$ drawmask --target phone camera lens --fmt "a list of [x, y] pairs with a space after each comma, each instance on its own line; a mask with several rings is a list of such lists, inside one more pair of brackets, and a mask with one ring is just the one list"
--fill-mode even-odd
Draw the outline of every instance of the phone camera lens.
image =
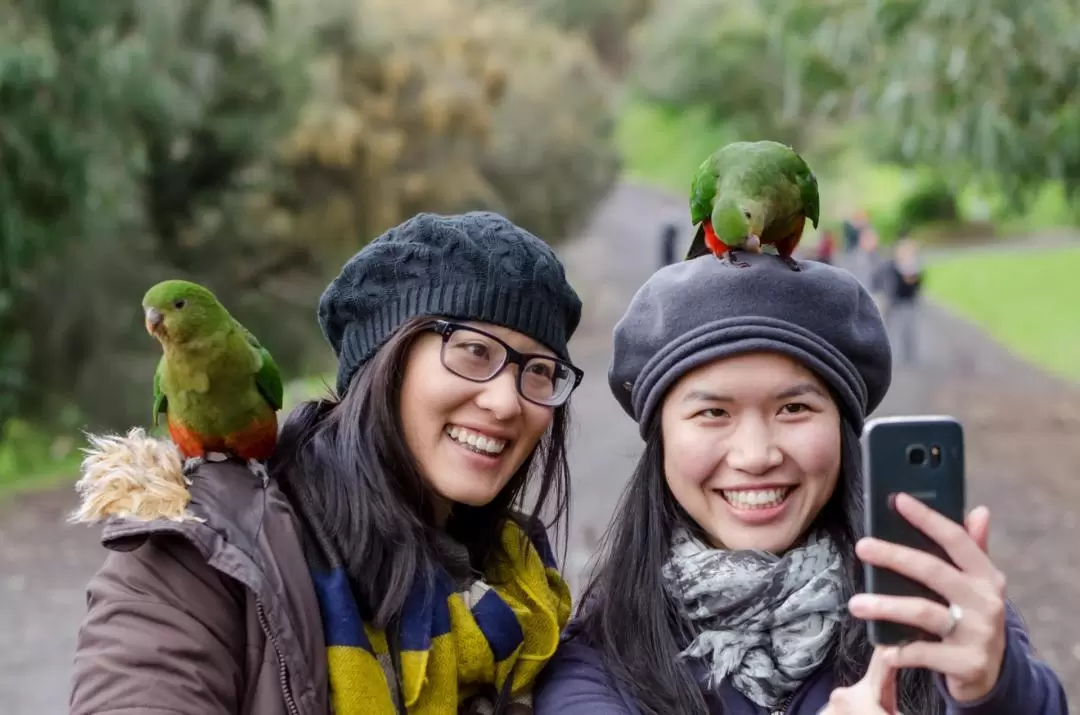
[[909, 464], [917, 466], [924, 464], [926, 460], [926, 449], [920, 445], [913, 445], [908, 447], [907, 456]]

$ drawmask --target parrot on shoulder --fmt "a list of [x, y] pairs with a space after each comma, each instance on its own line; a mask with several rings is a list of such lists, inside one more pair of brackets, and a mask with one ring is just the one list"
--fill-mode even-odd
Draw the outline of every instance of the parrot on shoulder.
[[160, 414], [165, 412], [169, 433], [185, 460], [185, 474], [214, 455], [239, 457], [264, 481], [268, 478], [264, 464], [275, 448], [278, 430], [277, 411], [282, 408], [284, 388], [281, 373], [272, 356], [247, 329], [236, 320], [207, 288], [187, 281], [167, 280], [150, 287], [142, 301], [146, 329], [161, 345], [163, 352], [154, 376], [153, 425], [157, 425]]
[[819, 197], [816, 177], [802, 157], [790, 147], [774, 141], [733, 142], [717, 150], [700, 165], [692, 181], [690, 204], [692, 223], [699, 227], [685, 259], [689, 260], [710, 252], [737, 267], [749, 267], [747, 263], [736, 260], [736, 250], [760, 251], [762, 245], [773, 245], [781, 259], [795, 271], [801, 270], [792, 255], [800, 240], [807, 218], [817, 228], [819, 217]]

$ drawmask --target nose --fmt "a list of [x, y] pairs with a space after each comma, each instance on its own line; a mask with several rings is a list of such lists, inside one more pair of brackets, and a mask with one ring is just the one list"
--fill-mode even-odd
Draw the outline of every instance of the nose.
[[476, 402], [480, 407], [490, 412], [500, 421], [510, 419], [520, 414], [522, 410], [521, 397], [517, 389], [515, 372], [510, 365], [510, 369], [504, 369], [501, 373], [491, 380], [482, 384], [483, 389], [477, 397]]
[[783, 462], [783, 454], [774, 442], [772, 432], [763, 419], [744, 417], [728, 440], [729, 448], [725, 461], [732, 468], [753, 475], [764, 475]]

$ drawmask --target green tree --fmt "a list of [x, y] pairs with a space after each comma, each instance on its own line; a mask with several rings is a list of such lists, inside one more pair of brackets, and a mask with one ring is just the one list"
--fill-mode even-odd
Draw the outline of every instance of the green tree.
[[1075, 98], [1080, 82], [1080, 4], [1066, 0], [1023, 3], [1016, 0], [838, 0], [827, 5], [828, 15], [813, 33], [814, 44], [829, 55], [853, 80], [856, 114], [872, 122], [879, 152], [885, 156], [930, 166], [957, 182], [974, 180], [998, 185], [1020, 206], [1047, 180], [1059, 179], [1073, 197], [1080, 189], [1080, 105]]
[[607, 80], [586, 44], [534, 19], [511, 4], [464, 0], [421, 0], [406, 5], [392, 0], [357, 0], [335, 26], [314, 66], [315, 87], [298, 123], [284, 144], [284, 158], [295, 181], [268, 209], [275, 230], [324, 246], [323, 256], [335, 263], [390, 226], [421, 210], [450, 212], [481, 208], [497, 210], [553, 242], [568, 236], [613, 182], [618, 169]]
[[0, 53], [0, 292], [0, 370], [3, 382], [0, 429], [14, 414], [37, 422], [54, 422], [61, 416], [117, 426], [145, 416], [145, 383], [153, 368], [153, 349], [141, 327], [139, 297], [152, 280], [180, 274], [210, 283], [235, 304], [266, 286], [269, 273], [243, 280], [262, 265], [269, 248], [240, 221], [246, 197], [267, 187], [251, 186], [253, 169], [265, 164], [282, 123], [288, 123], [288, 99], [303, 83], [289, 81], [292, 44], [280, 28], [293, 29], [296, 19], [276, 25], [263, 1], [140, 3], [123, 0], [107, 3], [54, 0], [43, 3], [8, 3], [4, 8], [6, 40]]
[[786, 142], [804, 152], [830, 128], [846, 97], [847, 78], [820, 49], [801, 40], [822, 16], [823, 10], [815, 3], [792, 4], [779, 0], [674, 0], [656, 7], [642, 25], [636, 47], [634, 79], [638, 89], [651, 101], [678, 108], [702, 106], [740, 138], [751, 140], [767, 138]]
[[177, 0], [166, 2], [57, 0], [0, 0], [0, 268], [0, 429], [14, 416], [44, 425], [119, 427], [147, 419], [147, 391], [159, 350], [143, 329], [139, 300], [151, 282], [178, 276], [207, 284], [272, 351], [288, 376], [319, 368], [328, 355], [312, 313], [319, 293], [342, 260], [388, 226], [421, 210], [497, 209], [553, 241], [569, 234], [616, 178], [617, 167], [607, 80], [588, 44], [536, 19], [516, 5], [480, 8], [480, 0], [402, 4], [388, 0]]
[[607, 68], [620, 75], [631, 62], [631, 37], [635, 28], [648, 14], [657, 3], [652, 0], [518, 0], [522, 4], [533, 9], [542, 17], [562, 29], [583, 33], [589, 40], [598, 56]]

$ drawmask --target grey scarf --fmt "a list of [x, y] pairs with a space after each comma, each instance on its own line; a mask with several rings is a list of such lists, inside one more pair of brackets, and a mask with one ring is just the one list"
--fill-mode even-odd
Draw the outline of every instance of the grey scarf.
[[779, 707], [825, 660], [837, 634], [845, 598], [842, 561], [834, 542], [825, 534], [815, 534], [780, 557], [764, 551], [731, 551], [710, 548], [683, 530], [674, 535], [670, 557], [663, 570], [666, 589], [675, 600], [684, 616], [693, 624], [697, 636], [681, 655], [710, 661], [710, 688], [726, 679], [752, 702], [767, 708]]

